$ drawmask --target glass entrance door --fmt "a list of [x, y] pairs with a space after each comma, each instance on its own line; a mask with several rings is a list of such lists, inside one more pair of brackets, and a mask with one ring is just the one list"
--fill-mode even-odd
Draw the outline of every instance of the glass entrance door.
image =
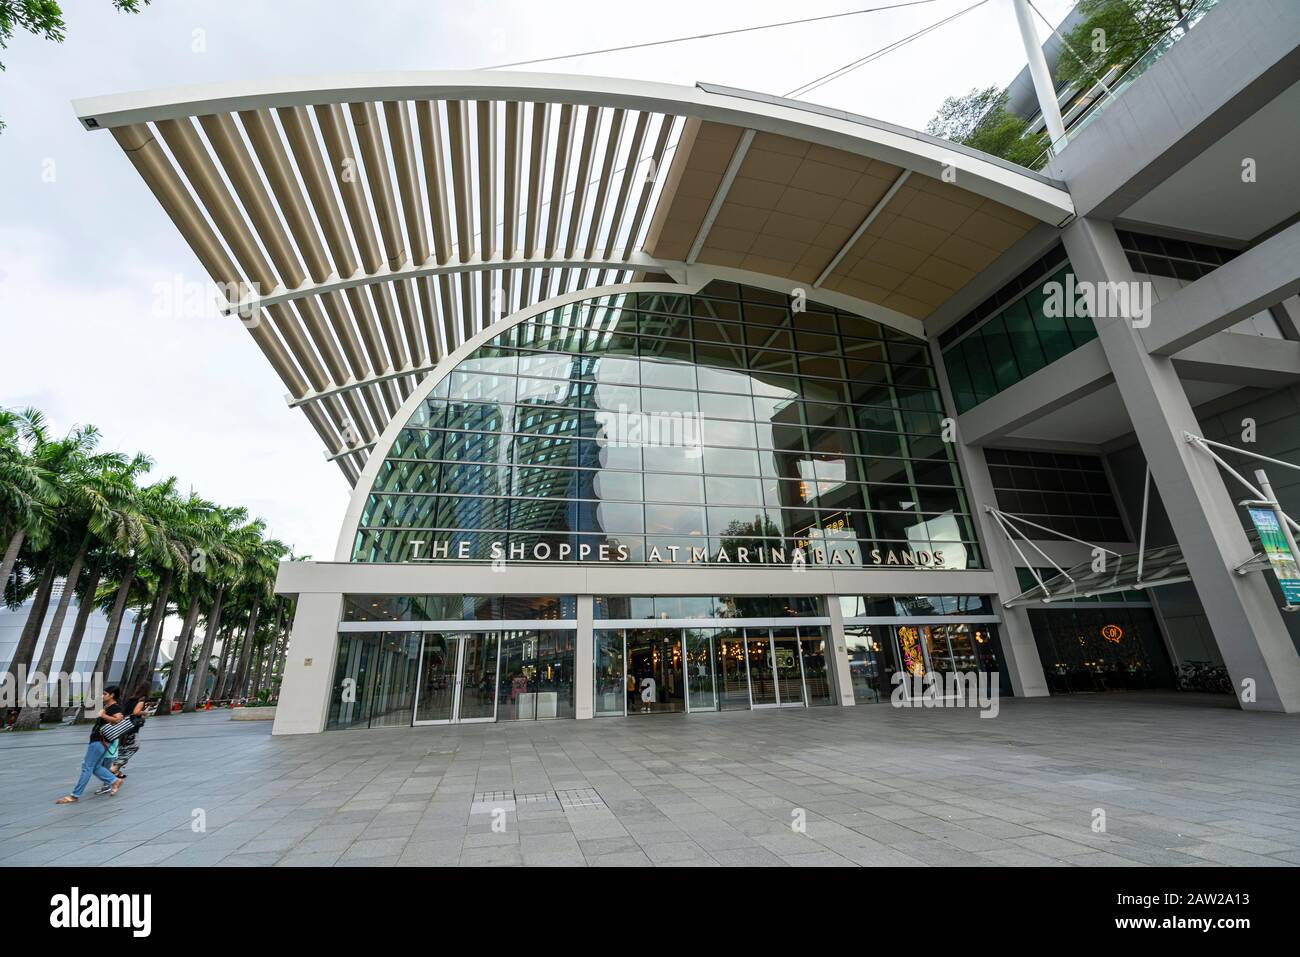
[[750, 698], [751, 708], [774, 706], [778, 704], [772, 658], [770, 630], [764, 628], [758, 629], [750, 628], [745, 630], [745, 643], [750, 685]]
[[631, 629], [626, 632], [626, 659], [631, 693], [628, 703], [629, 713], [650, 713], [679, 712], [685, 710], [685, 689], [681, 633], [677, 630]]
[[458, 668], [463, 635], [458, 634], [426, 633], [423, 638], [418, 676], [413, 724], [447, 723], [454, 719]]
[[495, 692], [499, 637], [492, 633], [425, 633], [423, 637], [417, 683], [413, 725], [495, 720]]
[[526, 720], [573, 717], [575, 713], [573, 687], [575, 632], [567, 630], [501, 632], [496, 701], [498, 720]]
[[499, 635], [491, 633], [462, 635], [462, 645], [459, 681], [460, 692], [457, 706], [456, 721], [465, 722], [495, 721], [496, 716], [496, 697], [495, 692], [499, 654]]
[[798, 637], [794, 629], [778, 629], [773, 630], [772, 641], [772, 655], [776, 679], [777, 703], [784, 707], [798, 707], [804, 705], [802, 664]]

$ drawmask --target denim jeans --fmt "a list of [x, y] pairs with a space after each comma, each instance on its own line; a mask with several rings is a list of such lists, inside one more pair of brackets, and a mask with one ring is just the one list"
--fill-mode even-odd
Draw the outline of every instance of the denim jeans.
[[89, 742], [83, 762], [79, 779], [72, 793], [73, 797], [80, 797], [93, 775], [108, 784], [114, 783], [117, 779], [104, 765], [107, 748], [100, 739]]

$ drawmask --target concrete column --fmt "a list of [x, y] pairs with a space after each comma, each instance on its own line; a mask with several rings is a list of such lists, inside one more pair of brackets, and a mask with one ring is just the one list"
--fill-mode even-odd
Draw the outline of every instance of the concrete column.
[[1013, 0], [1013, 5], [1026, 54], [1028, 68], [1035, 90], [1046, 129], [1054, 147], [1064, 136], [1065, 132], [1054, 85], [1041, 46], [1027, 0]]
[[[966, 444], [959, 433], [954, 444], [970, 508], [977, 526], [986, 564], [992, 570], [997, 586], [996, 599], [1000, 602], [1009, 600], [1022, 592], [1016, 573], [1017, 556], [1001, 527], [982, 509], [985, 504], [996, 507], [996, 498], [982, 448]], [[1011, 680], [1013, 694], [1018, 697], [1047, 696], [1049, 692], [1038, 651], [1026, 610], [1019, 608], [1000, 608], [1002, 619], [999, 629], [1001, 652]], [[930, 348], [946, 409], [955, 408], [938, 340], [931, 337]]]
[[580, 719], [590, 719], [594, 717], [594, 598], [590, 595], [578, 595], [577, 600], [577, 627], [575, 657], [575, 718]]
[[328, 711], [333, 674], [338, 652], [338, 627], [342, 614], [343, 595], [336, 593], [301, 593], [298, 599], [283, 671], [282, 682], [272, 731], [273, 735], [318, 733], [324, 730]]
[[[1148, 353], [1128, 302], [1129, 315], [1094, 319], [1099, 337], [1181, 549], [1226, 666], [1239, 693], [1245, 680], [1254, 682], [1256, 700], [1241, 702], [1245, 709], [1300, 713], [1300, 660], [1262, 573], [1239, 576], [1232, 570], [1254, 552], [1241, 525], [1233, 497], [1216, 463], [1183, 440], [1185, 431], [1200, 435], [1200, 427], [1170, 358]], [[1076, 278], [1089, 283], [1136, 281], [1111, 224], [1085, 218], [1072, 223], [1062, 235]]]
[[830, 624], [830, 640], [826, 655], [826, 661], [832, 686], [835, 690], [836, 698], [840, 706], [854, 706], [856, 702], [852, 686], [850, 666], [845, 637], [843, 616], [838, 596], [832, 595], [825, 598]]

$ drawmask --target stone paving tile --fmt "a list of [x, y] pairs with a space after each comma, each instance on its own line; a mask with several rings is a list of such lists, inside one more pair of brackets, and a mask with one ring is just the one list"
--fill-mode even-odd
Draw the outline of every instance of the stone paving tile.
[[[128, 784], [117, 797], [56, 808], [51, 802], [70, 785], [85, 746], [82, 729], [50, 729], [35, 735], [0, 734], [0, 865], [121, 863], [130, 866], [533, 865], [647, 866], [1047, 864], [1065, 866], [1300, 864], [1300, 741], [1291, 718], [1237, 712], [1206, 696], [1128, 694], [1004, 702], [998, 720], [981, 722], [975, 713], [871, 707], [758, 712], [363, 731], [273, 738], [265, 725], [232, 725], [220, 712], [174, 717], [149, 725]], [[499, 834], [491, 814], [470, 814], [473, 797], [497, 791], [514, 803]], [[1106, 832], [1090, 830], [1097, 808], [1106, 811]], [[196, 808], [206, 814], [206, 830], [192, 830]], [[790, 828], [801, 808], [807, 833]]]

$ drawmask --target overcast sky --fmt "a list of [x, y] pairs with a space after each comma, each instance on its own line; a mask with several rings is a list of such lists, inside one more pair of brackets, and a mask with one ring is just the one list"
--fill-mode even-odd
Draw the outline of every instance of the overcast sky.
[[[78, 422], [98, 425], [106, 447], [155, 457], [155, 477], [174, 475], [209, 499], [245, 506], [299, 553], [330, 560], [350, 489], [302, 414], [285, 406], [284, 388], [237, 319], [174, 314], [159, 290], [208, 278], [108, 133], [82, 131], [69, 105], [73, 98], [203, 82], [339, 72], [470, 68], [896, 3], [892, 0], [748, 0], [744, 3], [667, 0], [652, 2], [344, 2], [340, 0], [157, 0], [137, 16], [117, 14], [106, 0], [63, 0], [69, 36], [61, 46], [20, 34], [0, 56], [8, 70], [0, 75], [0, 184], [0, 405], [41, 407], [60, 433]], [[779, 95], [970, 5], [974, 0], [934, 0], [914, 7], [736, 36], [554, 62], [526, 69], [646, 79], [688, 85], [702, 80]], [[946, 96], [1011, 80], [1025, 61], [1010, 0], [991, 0], [968, 15], [810, 94], [809, 100], [916, 128], [923, 127]], [[1045, 16], [1056, 24], [1073, 4], [1068, 0], [1034, 0]]]

